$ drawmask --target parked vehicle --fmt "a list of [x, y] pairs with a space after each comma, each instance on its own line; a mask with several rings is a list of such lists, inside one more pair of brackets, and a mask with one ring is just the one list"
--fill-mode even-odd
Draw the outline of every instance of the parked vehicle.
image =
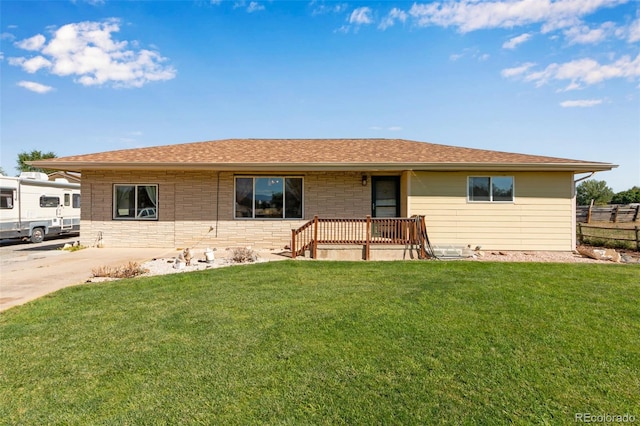
[[71, 233], [78, 233], [80, 229], [80, 183], [70, 183], [65, 179], [56, 179], [51, 182], [46, 174], [34, 172], [24, 172], [18, 177], [0, 176], [0, 239], [18, 239], [29, 240], [34, 243], [42, 242], [45, 237]]

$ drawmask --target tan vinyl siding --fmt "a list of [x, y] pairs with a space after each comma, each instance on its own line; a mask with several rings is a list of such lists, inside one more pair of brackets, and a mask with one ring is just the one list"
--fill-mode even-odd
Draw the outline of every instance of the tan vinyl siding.
[[[564, 251], [573, 249], [572, 190], [573, 174], [566, 172], [527, 173], [523, 172], [481, 174], [460, 172], [416, 172], [410, 174], [408, 205], [410, 215], [424, 213], [431, 243], [436, 245], [479, 246], [488, 250], [555, 250]], [[467, 180], [468, 176], [514, 176], [514, 202], [495, 203], [467, 201]]]

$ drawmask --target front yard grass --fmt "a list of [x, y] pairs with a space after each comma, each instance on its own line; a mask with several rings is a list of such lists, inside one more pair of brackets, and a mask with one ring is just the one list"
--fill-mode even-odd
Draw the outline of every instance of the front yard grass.
[[640, 267], [629, 265], [444, 262], [353, 262], [286, 261], [72, 287], [0, 314], [0, 423], [17, 424], [505, 424], [574, 423], [576, 413], [640, 416]]

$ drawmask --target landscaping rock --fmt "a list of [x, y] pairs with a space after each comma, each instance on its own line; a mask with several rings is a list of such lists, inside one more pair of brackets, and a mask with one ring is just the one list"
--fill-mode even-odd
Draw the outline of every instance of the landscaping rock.
[[621, 255], [614, 249], [595, 248], [591, 247], [583, 246], [578, 246], [577, 251], [583, 256], [591, 258], [597, 260], [603, 260], [610, 261], [618, 263], [621, 262]]

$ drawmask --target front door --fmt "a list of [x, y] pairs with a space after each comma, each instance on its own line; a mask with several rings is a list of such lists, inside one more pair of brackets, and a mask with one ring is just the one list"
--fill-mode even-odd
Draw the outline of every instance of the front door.
[[384, 218], [395, 217], [400, 217], [400, 176], [372, 176], [372, 217]]

